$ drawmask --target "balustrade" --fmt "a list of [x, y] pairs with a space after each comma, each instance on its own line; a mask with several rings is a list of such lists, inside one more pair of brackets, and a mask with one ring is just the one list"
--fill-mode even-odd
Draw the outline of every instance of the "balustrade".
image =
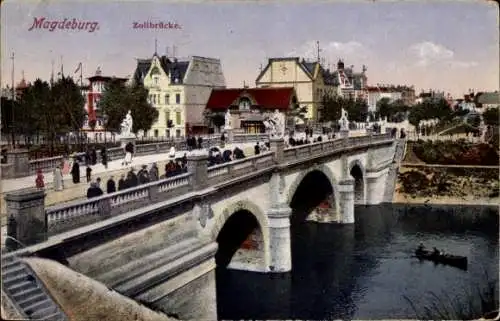
[[[194, 176], [200, 167], [193, 166], [191, 172], [152, 182], [135, 187], [83, 201], [77, 201], [58, 205], [50, 207], [45, 210], [49, 234], [58, 233], [110, 217], [114, 216], [174, 197], [182, 195], [194, 190]], [[213, 186], [247, 174], [274, 166], [276, 161], [272, 150], [261, 154], [237, 160], [203, 169], [207, 182], [206, 186]], [[347, 139], [338, 139], [293, 147], [282, 150], [284, 163], [312, 157], [334, 151], [339, 151], [346, 147], [345, 142], [350, 146], [354, 144], [362, 145], [392, 140], [389, 133], [363, 137], [351, 137]], [[166, 143], [152, 144], [156, 151], [159, 145], [161, 148], [168, 148]], [[52, 161], [60, 161], [62, 157], [55, 157]], [[153, 147], [146, 147], [144, 151], [149, 150]], [[203, 157], [199, 161], [205, 161]]]

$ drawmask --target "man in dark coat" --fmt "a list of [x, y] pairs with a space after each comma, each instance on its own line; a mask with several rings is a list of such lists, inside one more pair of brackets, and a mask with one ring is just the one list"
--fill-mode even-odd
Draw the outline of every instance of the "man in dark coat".
[[141, 170], [138, 173], [138, 178], [139, 184], [145, 184], [149, 182], [150, 181], [149, 176], [149, 174], [147, 170], [147, 165], [143, 165]]
[[125, 176], [126, 175], [122, 174], [118, 182], [118, 191], [121, 191], [126, 189], [127, 188]]
[[113, 178], [115, 177], [111, 176], [107, 182], [107, 194], [116, 192], [116, 184]]
[[126, 184], [128, 188], [133, 187], [139, 186], [138, 185], [139, 183], [138, 178], [132, 167], [131, 169], [127, 175]]
[[78, 161], [75, 160], [72, 167], [71, 172], [72, 177], [74, 185], [80, 183], [80, 171]]
[[203, 139], [200, 135], [198, 138], [198, 149], [202, 149]]
[[260, 153], [260, 147], [258, 143], [256, 143], [256, 145], [254, 147], [254, 153], [255, 155], [259, 155]]
[[101, 149], [101, 159], [102, 163], [107, 170], [108, 167], [108, 161], [106, 148], [103, 146]]
[[97, 154], [95, 148], [92, 148], [91, 153], [91, 161], [92, 165], [96, 165], [97, 161]]
[[90, 186], [87, 191], [87, 198], [91, 198], [96, 197], [103, 195], [103, 192], [101, 188], [97, 186], [98, 185], [94, 182], [93, 181], [90, 185]]

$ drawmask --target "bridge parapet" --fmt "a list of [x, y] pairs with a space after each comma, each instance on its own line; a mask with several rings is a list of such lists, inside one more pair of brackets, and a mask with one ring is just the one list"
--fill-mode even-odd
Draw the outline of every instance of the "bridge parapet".
[[46, 209], [46, 214], [48, 226], [48, 233], [52, 235], [62, 232], [84, 225], [124, 213], [128, 211], [140, 208], [152, 203], [155, 203], [163, 199], [180, 195], [189, 191], [191, 188], [189, 180], [192, 173], [186, 173], [177, 176], [141, 185], [136, 187], [90, 199], [83, 201], [77, 201], [53, 206]]
[[[218, 185], [244, 176], [247, 174], [279, 165], [283, 166], [291, 162], [299, 162], [307, 159], [338, 152], [352, 147], [367, 146], [380, 142], [386, 142], [391, 139], [390, 134], [380, 134], [371, 136], [343, 138], [283, 149], [275, 147], [271, 140], [271, 151], [254, 156], [207, 168], [206, 160], [206, 156], [200, 157], [190, 157], [192, 163], [187, 173], [142, 185], [122, 191], [82, 201], [77, 201], [57, 205], [44, 209], [47, 221], [47, 232], [49, 236], [110, 218], [134, 210], [197, 190]], [[276, 153], [282, 153], [281, 157], [276, 157]], [[198, 161], [197, 166], [192, 161]]]

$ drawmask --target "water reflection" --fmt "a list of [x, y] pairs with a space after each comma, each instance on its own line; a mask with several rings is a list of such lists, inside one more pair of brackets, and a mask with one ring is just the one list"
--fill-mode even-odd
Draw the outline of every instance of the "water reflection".
[[[352, 319], [411, 318], [416, 317], [403, 296], [415, 298], [416, 304], [430, 291], [455, 295], [471, 285], [484, 284], [484, 272], [493, 277], [498, 275], [498, 211], [494, 209], [471, 207], [429, 207], [376, 206], [378, 207], [356, 207], [356, 224], [348, 226], [311, 223], [293, 224], [292, 231], [293, 272], [281, 275], [273, 275], [227, 270], [217, 270], [218, 315], [222, 319]], [[469, 270], [465, 272], [448, 266], [435, 265], [431, 262], [420, 262], [412, 257], [413, 250], [419, 242], [447, 250], [448, 252], [469, 257]]]

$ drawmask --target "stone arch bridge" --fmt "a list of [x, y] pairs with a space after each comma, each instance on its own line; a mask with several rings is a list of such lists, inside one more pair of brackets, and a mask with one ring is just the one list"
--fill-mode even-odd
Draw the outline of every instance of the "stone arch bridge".
[[[293, 268], [291, 264], [290, 225], [308, 218], [318, 205], [327, 203], [327, 220], [350, 225], [355, 221], [355, 204], [377, 204], [392, 200], [384, 198], [386, 187], [393, 186], [389, 172], [396, 166], [394, 160], [398, 142], [387, 134], [358, 137], [348, 137], [285, 149], [283, 140], [272, 140], [270, 152], [207, 168], [207, 154], [190, 155], [188, 159], [188, 173], [121, 192], [87, 201], [45, 210], [45, 226], [38, 224], [35, 228], [43, 228], [49, 239], [8, 255], [35, 255], [56, 260], [81, 273], [100, 281], [112, 289], [168, 313], [176, 313], [183, 319], [216, 319], [215, 270], [216, 263], [231, 268], [270, 273], [289, 272]], [[36, 192], [32, 192], [25, 208], [37, 206]], [[23, 195], [8, 198], [7, 203], [22, 202]], [[43, 193], [37, 198], [43, 202]]]

